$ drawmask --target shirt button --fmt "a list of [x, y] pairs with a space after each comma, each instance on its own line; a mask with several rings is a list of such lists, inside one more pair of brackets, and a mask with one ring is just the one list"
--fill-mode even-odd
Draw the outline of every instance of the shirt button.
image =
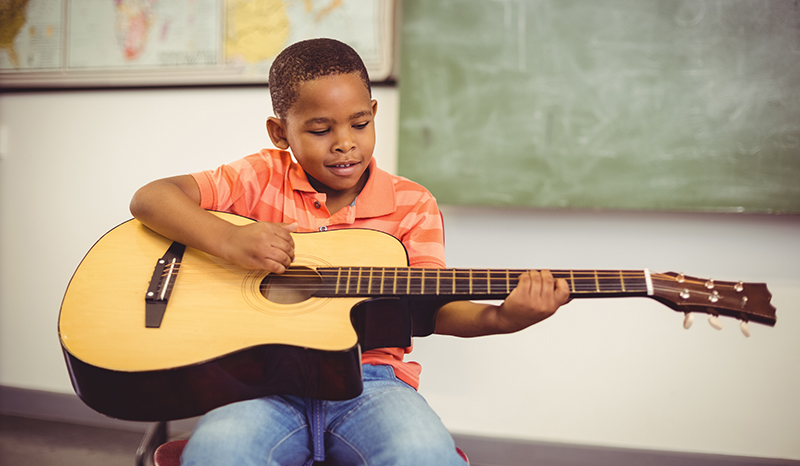
[[327, 226], [321, 226], [318, 230], [322, 232], [327, 231]]
[[321, 205], [319, 201], [315, 201], [314, 206], [315, 208], [320, 209], [321, 207]]

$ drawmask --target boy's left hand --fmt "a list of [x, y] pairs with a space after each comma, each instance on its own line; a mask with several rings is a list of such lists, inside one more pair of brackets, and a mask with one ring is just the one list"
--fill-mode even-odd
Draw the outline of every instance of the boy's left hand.
[[524, 329], [553, 315], [559, 307], [567, 303], [570, 297], [570, 292], [566, 280], [554, 278], [550, 271], [546, 270], [538, 271], [526, 271], [519, 276], [518, 284], [496, 311], [497, 322], [504, 332], [513, 332]]

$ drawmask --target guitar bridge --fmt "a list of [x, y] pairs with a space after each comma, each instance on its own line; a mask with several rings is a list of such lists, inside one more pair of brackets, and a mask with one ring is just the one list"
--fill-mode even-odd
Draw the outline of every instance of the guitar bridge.
[[159, 328], [161, 323], [180, 268], [180, 262], [185, 251], [185, 245], [175, 242], [174, 241], [164, 255], [157, 262], [147, 290], [145, 296], [145, 326], [148, 328]]

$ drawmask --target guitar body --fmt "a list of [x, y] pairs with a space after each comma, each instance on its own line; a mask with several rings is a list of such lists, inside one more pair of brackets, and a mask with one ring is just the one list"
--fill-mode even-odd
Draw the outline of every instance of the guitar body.
[[[360, 344], [356, 326], [364, 326], [367, 297], [323, 298], [312, 297], [292, 304], [270, 302], [259, 290], [267, 272], [242, 269], [192, 248], [186, 248], [159, 328], [145, 327], [145, 296], [157, 261], [173, 243], [132, 219], [107, 233], [89, 251], [74, 274], [64, 298], [59, 319], [60, 340], [76, 393], [93, 409], [116, 418], [145, 421], [177, 419], [199, 415], [215, 407], [235, 401], [274, 394], [288, 394], [326, 399], [348, 399], [361, 392]], [[297, 261], [292, 265], [313, 267], [343, 265], [407, 267], [407, 256], [402, 244], [388, 234], [367, 230], [341, 230], [322, 233], [294, 234]], [[371, 342], [371, 346], [410, 343], [411, 328], [402, 326], [384, 342]], [[228, 214], [217, 214], [232, 222], [241, 224], [252, 220]], [[356, 323], [350, 317], [354, 307], [362, 312]]]

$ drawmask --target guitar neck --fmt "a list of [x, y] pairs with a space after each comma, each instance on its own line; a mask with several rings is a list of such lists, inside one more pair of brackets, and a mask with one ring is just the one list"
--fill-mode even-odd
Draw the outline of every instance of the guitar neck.
[[[527, 270], [519, 269], [434, 269], [382, 267], [324, 267], [315, 270], [323, 280], [314, 296], [321, 297], [442, 297], [457, 300], [504, 299], [516, 286], [519, 275]], [[652, 296], [652, 282], [648, 270], [552, 270], [553, 277], [566, 279], [572, 297], [596, 298], [601, 297]]]

